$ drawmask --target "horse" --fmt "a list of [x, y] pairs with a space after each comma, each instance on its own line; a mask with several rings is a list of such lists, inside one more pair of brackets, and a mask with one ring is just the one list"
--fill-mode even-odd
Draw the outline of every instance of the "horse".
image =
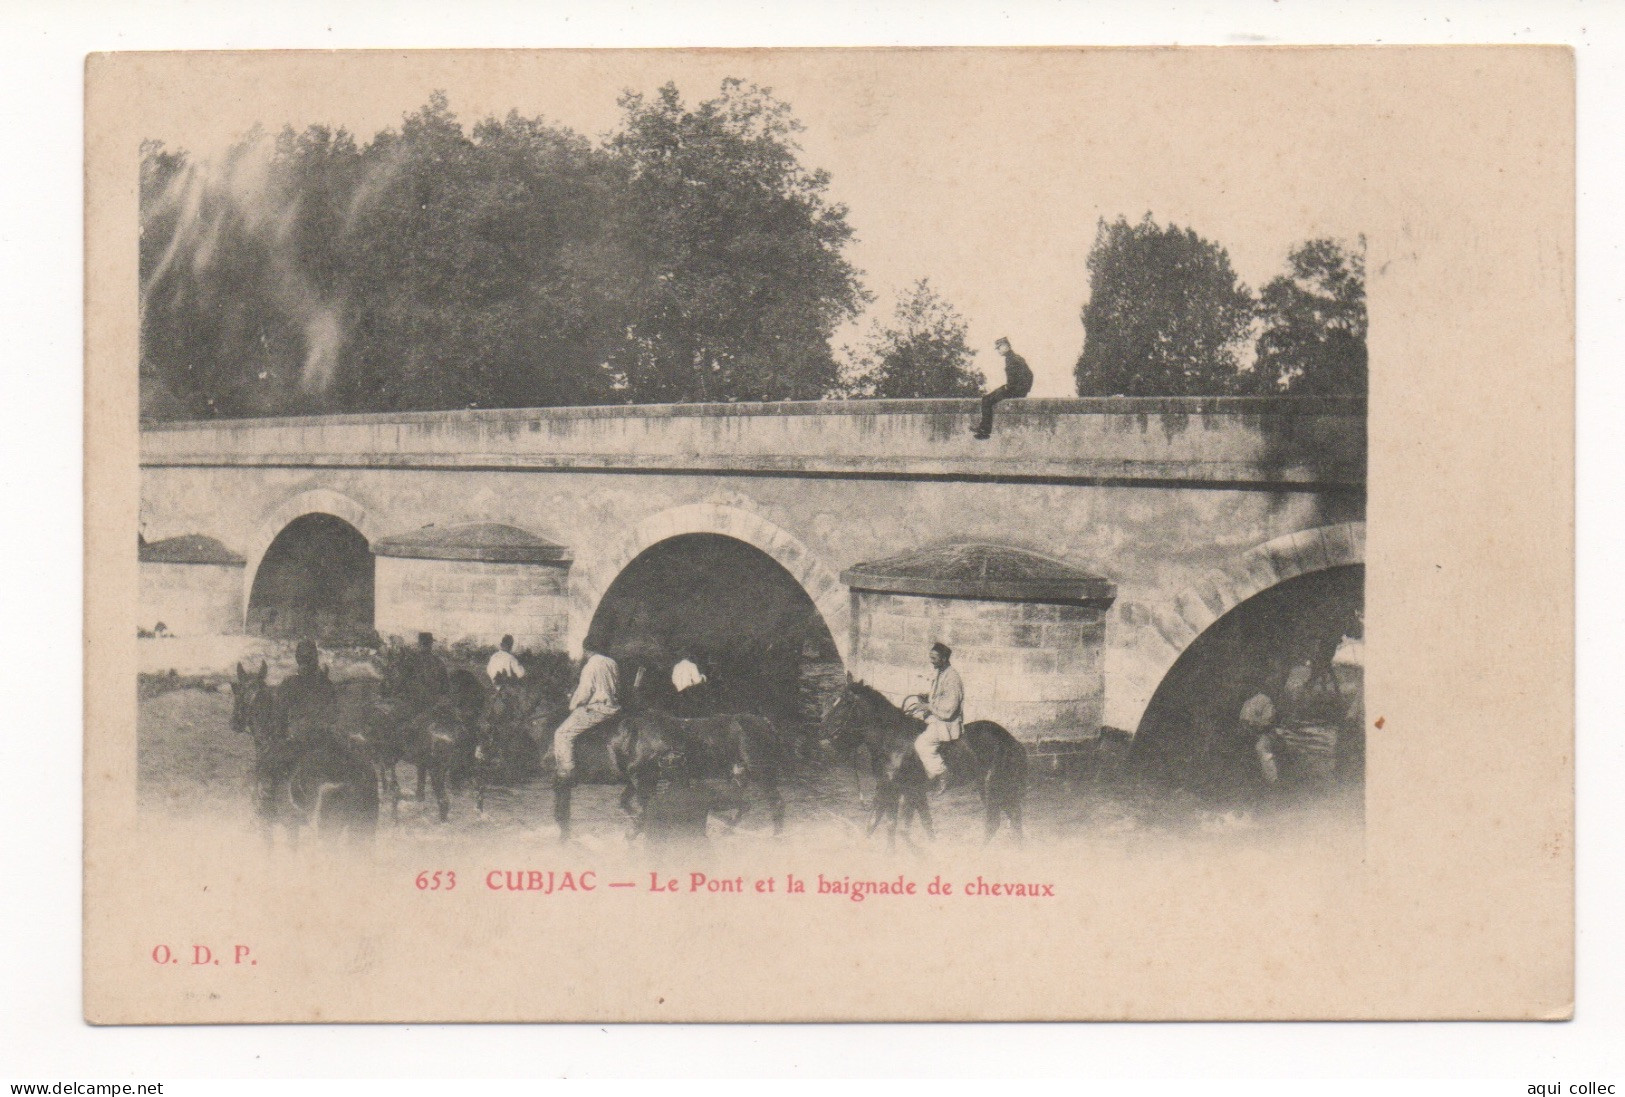
[[754, 784], [767, 799], [775, 836], [782, 834], [785, 812], [778, 783], [784, 766], [778, 731], [770, 720], [760, 715], [725, 715], [684, 719], [656, 709], [626, 714], [609, 740], [609, 756], [626, 783], [620, 798], [620, 809], [633, 818], [636, 833], [665, 768], [676, 758], [687, 780], [698, 781], [724, 779], [742, 786]]
[[[279, 819], [289, 826], [291, 840], [296, 840], [300, 824], [309, 825], [319, 837], [339, 834], [353, 838], [370, 838], [375, 829], [379, 804], [375, 773], [349, 737], [343, 740], [330, 728], [295, 729], [303, 734], [290, 735], [283, 705], [278, 704], [277, 688], [268, 685], [268, 667], [263, 660], [259, 672], [249, 673], [238, 663], [233, 688], [232, 729], [252, 736], [256, 747], [252, 774], [255, 806], [268, 839]], [[284, 817], [281, 809], [284, 796], [293, 815]]]
[[363, 735], [385, 793], [392, 796], [392, 811], [401, 796], [394, 768], [402, 761], [412, 763], [417, 772], [417, 799], [424, 800], [427, 785], [434, 793], [441, 823], [449, 820], [449, 788], [452, 775], [471, 766], [477, 748], [475, 727], [485, 703], [484, 690], [476, 676], [461, 667], [448, 676], [448, 694], [423, 707], [412, 703], [406, 688], [404, 663], [396, 652], [385, 660], [379, 698], [366, 718]]
[[480, 712], [474, 723], [476, 734], [474, 765], [477, 810], [483, 813], [487, 789], [499, 780], [520, 780], [534, 773], [537, 761], [536, 747], [530, 731], [545, 700], [542, 689], [528, 686], [521, 680], [504, 673], [498, 676], [483, 701]]
[[[867, 746], [876, 783], [875, 799], [866, 834], [872, 836], [883, 819], [889, 819], [888, 844], [894, 844], [900, 822], [906, 831], [911, 818], [917, 814], [928, 837], [935, 837], [927, 798], [929, 782], [913, 745], [925, 723], [902, 712], [874, 688], [850, 679], [825, 712], [821, 727], [823, 740], [843, 752], [851, 752], [855, 765], [857, 747]], [[950, 785], [974, 785], [980, 794], [985, 814], [985, 839], [992, 840], [1006, 817], [1018, 840], [1023, 836], [1022, 810], [1028, 770], [1025, 749], [1005, 728], [992, 721], [980, 720], [967, 723], [960, 738], [941, 746], [941, 756], [948, 767]]]
[[276, 795], [278, 787], [291, 769], [293, 758], [285, 737], [277, 726], [274, 691], [268, 683], [268, 665], [263, 660], [257, 672], [247, 672], [240, 662], [236, 664], [236, 679], [230, 683], [233, 699], [231, 726], [234, 732], [251, 735], [254, 746], [254, 760], [250, 770], [251, 796], [262, 825], [268, 834], [276, 816]]

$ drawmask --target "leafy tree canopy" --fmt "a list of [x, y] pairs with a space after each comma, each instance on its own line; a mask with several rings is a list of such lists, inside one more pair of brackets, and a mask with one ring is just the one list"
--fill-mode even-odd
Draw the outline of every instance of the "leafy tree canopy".
[[1253, 315], [1253, 297], [1233, 272], [1227, 250], [1190, 230], [1156, 224], [1149, 213], [1138, 223], [1101, 221], [1088, 262], [1092, 293], [1082, 312], [1086, 343], [1074, 369], [1079, 395], [1205, 395], [1237, 391], [1240, 355]]
[[621, 216], [624, 243], [638, 267], [628, 320], [628, 337], [611, 359], [617, 386], [637, 402], [804, 399], [822, 397], [836, 383], [838, 370], [828, 340], [838, 324], [856, 315], [867, 296], [841, 251], [853, 236], [844, 206], [827, 202], [828, 174], [803, 168], [795, 138], [801, 127], [770, 91], [729, 78], [718, 96], [689, 109], [669, 82], [652, 98], [630, 93], [622, 97], [623, 124], [609, 145], [631, 177]]
[[487, 118], [465, 131], [442, 94], [363, 146], [345, 131], [316, 126], [270, 139], [256, 131], [210, 165], [155, 144], [144, 145], [141, 176], [142, 393], [144, 414], [165, 418], [642, 401], [810, 398], [826, 394], [837, 380], [828, 337], [868, 299], [841, 251], [852, 237], [844, 208], [826, 201], [827, 175], [801, 167], [791, 111], [766, 90], [728, 80], [717, 97], [689, 110], [670, 84], [651, 99], [626, 95], [622, 130], [600, 145], [537, 117]]
[[1365, 395], [1368, 386], [1367, 317], [1365, 294], [1364, 237], [1353, 248], [1327, 238], [1308, 240], [1289, 255], [1289, 273], [1271, 280], [1260, 293], [1258, 314], [1261, 324], [1254, 371], [1256, 392], [1302, 395]]
[[968, 344], [968, 327], [962, 316], [930, 286], [929, 279], [921, 279], [900, 299], [890, 322], [874, 321], [864, 349], [854, 358], [842, 386], [843, 395], [892, 399], [976, 396], [984, 385], [984, 376], [971, 365], [974, 356]]

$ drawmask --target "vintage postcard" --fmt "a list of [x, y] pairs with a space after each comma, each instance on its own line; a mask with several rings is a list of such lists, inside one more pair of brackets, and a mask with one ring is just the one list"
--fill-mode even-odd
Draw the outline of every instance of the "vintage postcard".
[[1572, 1012], [1574, 70], [1566, 48], [832, 50], [104, 54], [87, 62], [87, 682], [84, 995], [91, 1023], [1565, 1018]]

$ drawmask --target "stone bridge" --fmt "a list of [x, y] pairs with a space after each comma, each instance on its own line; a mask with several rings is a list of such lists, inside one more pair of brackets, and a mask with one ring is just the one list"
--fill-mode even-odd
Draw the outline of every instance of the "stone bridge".
[[[972, 401], [891, 401], [502, 410], [151, 424], [142, 433], [142, 627], [197, 632], [352, 626], [486, 644], [514, 632], [521, 646], [578, 652], [615, 589], [623, 591], [622, 631], [686, 592], [753, 592], [726, 611], [739, 621], [799, 599], [811, 606], [844, 666], [896, 697], [921, 684], [930, 640], [950, 642], [967, 683], [967, 716], [1001, 719], [1028, 740], [1093, 738], [1103, 725], [1134, 732], [1182, 652], [1241, 607], [1318, 573], [1363, 574], [1366, 442], [1363, 399], [1283, 398], [1022, 400], [1003, 405], [992, 441], [971, 439]], [[1300, 619], [1328, 612], [1306, 586], [1271, 603]], [[768, 573], [788, 582], [776, 603], [751, 584]]]

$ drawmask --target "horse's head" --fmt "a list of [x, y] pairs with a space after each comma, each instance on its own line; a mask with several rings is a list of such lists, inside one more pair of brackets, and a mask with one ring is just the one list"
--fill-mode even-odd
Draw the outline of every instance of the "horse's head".
[[826, 750], [833, 749], [843, 753], [852, 749], [862, 740], [862, 715], [863, 701], [850, 679], [825, 710], [820, 724], [818, 741], [820, 748]]
[[264, 720], [270, 709], [271, 693], [268, 683], [268, 665], [264, 660], [257, 672], [246, 671], [240, 662], [236, 666], [236, 678], [231, 683], [233, 702], [231, 721], [233, 731], [241, 733], [255, 733], [258, 727], [263, 726]]

